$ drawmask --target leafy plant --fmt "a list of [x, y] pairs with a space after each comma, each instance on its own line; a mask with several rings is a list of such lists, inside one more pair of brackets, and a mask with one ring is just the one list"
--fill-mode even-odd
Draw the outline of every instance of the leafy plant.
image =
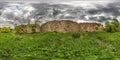
[[120, 30], [118, 30], [120, 26], [119, 27], [119, 23], [117, 19], [113, 19], [113, 22], [108, 22], [108, 20], [105, 24], [105, 31], [108, 32], [116, 32]]
[[[83, 35], [83, 34], [79, 32], [71, 33], [66, 33], [44, 32], [40, 32], [42, 33], [26, 34], [22, 34], [13, 36], [11, 33], [0, 33], [0, 58], [4, 58], [8, 60], [27, 60], [58, 60], [56, 59], [63, 60], [119, 60], [120, 58], [119, 59], [120, 54], [120, 50], [119, 46], [120, 44], [120, 40], [119, 35], [120, 37], [120, 32], [116, 33], [98, 32], [85, 32], [85, 38], [82, 38], [82, 40], [75, 40], [73, 39], [72, 35], [75, 34], [75, 36], [74, 38], [79, 39], [79, 36]], [[77, 38], [76, 36], [77, 34]]]
[[22, 33], [23, 31], [21, 26], [15, 26], [14, 32], [17, 33]]
[[76, 32], [72, 34], [72, 37], [75, 39], [80, 38], [80, 33], [78, 32]]
[[4, 33], [8, 33], [12, 31], [11, 30], [10, 27], [2, 27], [0, 30], [0, 32]]

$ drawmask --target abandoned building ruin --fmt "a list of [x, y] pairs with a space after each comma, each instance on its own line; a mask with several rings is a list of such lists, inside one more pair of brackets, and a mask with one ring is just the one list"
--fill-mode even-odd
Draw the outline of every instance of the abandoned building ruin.
[[103, 25], [96, 23], [79, 23], [79, 30], [82, 31], [89, 32], [93, 32], [97, 31], [102, 32], [103, 30]]
[[24, 25], [20, 25], [22, 28], [23, 32], [29, 32], [27, 33], [36, 32], [64, 32], [62, 33], [67, 32], [74, 32], [78, 31], [87, 32], [93, 32], [97, 31], [102, 32], [103, 30], [103, 25], [98, 23], [78, 23], [73, 21], [67, 20], [53, 20], [55, 21], [50, 21], [41, 25], [41, 26], [37, 24], [38, 25], [34, 27], [31, 23], [31, 26]]
[[93, 32], [97, 31], [102, 32], [103, 30], [103, 25], [98, 23], [79, 23], [68, 20], [59, 20], [61, 21], [56, 20], [55, 21], [51, 21], [46, 23], [41, 26], [41, 31], [46, 32], [50, 31], [53, 32], [53, 31], [60, 32], [69, 32], [80, 31], [89, 32]]
[[44, 32], [50, 31], [63, 32], [69, 32], [78, 31], [79, 25], [78, 27], [78, 23], [68, 20], [64, 20], [60, 21], [56, 20], [55, 21], [51, 21], [46, 23], [41, 26], [41, 30]]

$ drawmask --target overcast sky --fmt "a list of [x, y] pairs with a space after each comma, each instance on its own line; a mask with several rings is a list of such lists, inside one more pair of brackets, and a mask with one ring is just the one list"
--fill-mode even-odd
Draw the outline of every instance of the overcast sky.
[[[120, 0], [0, 0], [0, 6], [1, 10], [5, 11], [6, 12], [8, 13], [1, 12], [2, 15], [0, 20], [2, 21], [2, 19], [4, 20], [9, 17], [12, 21], [16, 20], [14, 19], [15, 18], [11, 19], [11, 16], [13, 16], [13, 18], [15, 13], [15, 17], [17, 15], [18, 16], [23, 16], [27, 14], [27, 15], [30, 14], [30, 15], [39, 17], [39, 15], [42, 16], [46, 16], [41, 18], [43, 18], [44, 21], [46, 17], [46, 21], [47, 20], [51, 18], [52, 20], [52, 17], [49, 17], [49, 15], [47, 15], [52, 13], [48, 11], [53, 11], [53, 15], [55, 11], [59, 12], [56, 14], [55, 18], [59, 19], [58, 20], [62, 18], [63, 19], [72, 18], [71, 20], [81, 21], [84, 20], [96, 21], [103, 22], [107, 20], [112, 20], [114, 18], [119, 18], [120, 21]], [[18, 17], [16, 18], [18, 18], [20, 19], [16, 19], [21, 22], [22, 21], [24, 20]], [[41, 5], [38, 3], [48, 3], [50, 4], [43, 5], [45, 4]], [[54, 7], [58, 4], [58, 11], [57, 10], [53, 10], [57, 7]], [[49, 10], [45, 9], [49, 7], [53, 7], [54, 8], [50, 10], [49, 9], [47, 9]], [[35, 13], [28, 12], [30, 11], [34, 10], [35, 7]], [[73, 8], [67, 9], [67, 8], [70, 4], [72, 6], [69, 6]], [[14, 2], [12, 3], [5, 3], [5, 4], [1, 2]], [[16, 2], [24, 3], [26, 4], [24, 4], [20, 4]], [[27, 11], [27, 13], [24, 14], [24, 10], [25, 11]], [[29, 4], [30, 3], [36, 3], [34, 4]], [[66, 6], [65, 3], [66, 5], [67, 3], [67, 7], [63, 7]], [[11, 12], [14, 13], [13, 15], [11, 13]], [[61, 7], [63, 8], [61, 11]], [[23, 8], [21, 9], [18, 8]], [[29, 3], [27, 4], [25, 3]], [[53, 5], [51, 5], [52, 3]], [[54, 5], [55, 3], [56, 5]], [[16, 6], [17, 4], [17, 8]], [[3, 6], [3, 10], [2, 8]], [[76, 13], [77, 11], [77, 15]], [[23, 14], [21, 14], [22, 12]], [[41, 14], [43, 15], [40, 15]]]
[[96, 4], [105, 5], [109, 3], [117, 3], [115, 2], [119, 3], [120, 1], [118, 0], [0, 0], [0, 2], [16, 2], [29, 3], [45, 3], [58, 4], [66, 4], [74, 6], [84, 5], [82, 6], [88, 5], [86, 6], [91, 6], [91, 4]]
[[56, 3], [56, 2], [58, 3], [63, 2], [67, 2], [78, 1], [91, 2], [89, 1], [95, 2], [99, 1], [106, 2], [114, 2], [112, 1], [116, 2], [117, 1], [118, 2], [120, 0], [0, 0], [2, 2], [6, 2], [10, 1], [15, 2], [37, 2], [44, 3], [51, 2]]

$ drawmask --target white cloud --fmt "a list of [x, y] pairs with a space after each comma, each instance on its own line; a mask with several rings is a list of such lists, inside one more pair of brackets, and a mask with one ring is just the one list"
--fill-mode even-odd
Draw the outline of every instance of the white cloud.
[[113, 3], [110, 1], [104, 1], [101, 0], [97, 1], [75, 1], [65, 2], [61, 2], [61, 4], [66, 4], [71, 5], [76, 7], [81, 6], [87, 9], [88, 7], [88, 9], [91, 8], [95, 8], [96, 10], [96, 6], [93, 4], [98, 4], [104, 6], [105, 6], [109, 3]]

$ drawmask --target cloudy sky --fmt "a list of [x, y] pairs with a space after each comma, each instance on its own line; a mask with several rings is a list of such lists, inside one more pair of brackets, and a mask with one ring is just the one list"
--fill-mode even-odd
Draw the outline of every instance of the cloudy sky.
[[[102, 23], [106, 21], [112, 20], [114, 18], [118, 18], [116, 19], [120, 20], [120, 1], [118, 0], [0, 0], [0, 26], [5, 25], [9, 25], [14, 26], [12, 25], [16, 22], [20, 24], [28, 22], [27, 21], [29, 17], [31, 20], [32, 21], [37, 20], [35, 19], [42, 20], [44, 22], [50, 21], [53, 20], [57, 20], [64, 19], [71, 20], [79, 22], [86, 21], [84, 22], [89, 21], [94, 21]], [[6, 2], [8, 3], [5, 3]]]
[[60, 3], [69, 2], [67, 3], [71, 2], [80, 1], [84, 2], [82, 1], [87, 2], [91, 2], [89, 3], [94, 2], [119, 2], [119, 0], [0, 0], [0, 2], [9, 2], [7, 1], [14, 2], [30, 2], [43, 3], [51, 3], [49, 2], [56, 3]]
[[29, 3], [44, 3], [57, 4], [66, 4], [74, 6], [83, 6], [87, 7], [85, 6], [89, 7], [90, 5], [90, 7], [94, 5], [92, 4], [99, 4], [105, 6], [110, 3], [114, 3], [117, 4], [115, 3], [119, 4], [120, 2], [119, 0], [0, 0], [0, 2], [16, 2]]

